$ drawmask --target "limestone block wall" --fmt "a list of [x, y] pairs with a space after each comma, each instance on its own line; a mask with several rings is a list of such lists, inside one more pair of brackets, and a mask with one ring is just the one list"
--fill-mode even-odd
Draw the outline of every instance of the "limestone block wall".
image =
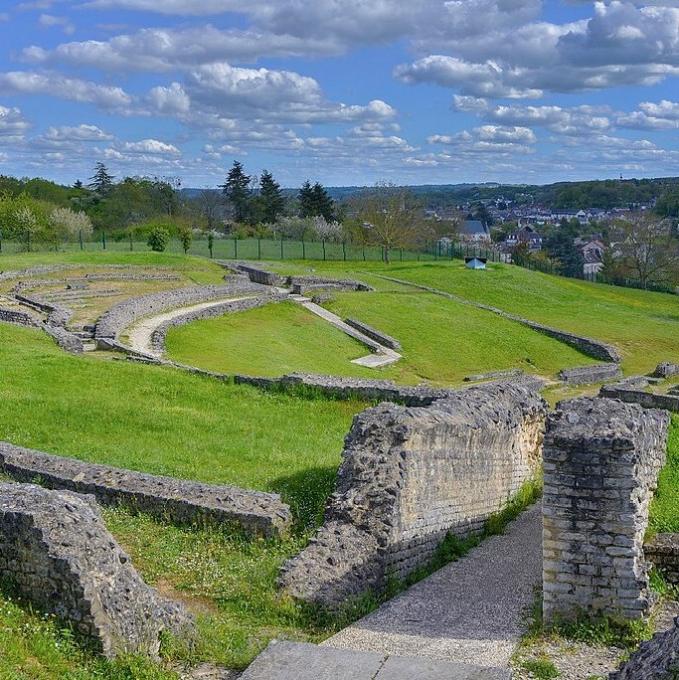
[[385, 403], [357, 415], [347, 437], [335, 489], [327, 504], [324, 524], [305, 550], [285, 564], [278, 580], [285, 592], [299, 600], [335, 607], [370, 590], [382, 590], [390, 577], [402, 578], [429, 561], [448, 532], [462, 537], [481, 530], [487, 518], [502, 508], [523, 483], [535, 477], [540, 463], [542, 439], [547, 406], [538, 393], [526, 385], [485, 385], [454, 393], [428, 407], [410, 408]]
[[65, 492], [52, 491], [33, 485], [0, 483], [0, 579], [12, 586], [16, 594], [28, 600], [41, 610], [73, 624], [80, 633], [92, 638], [101, 652], [110, 657], [123, 653], [142, 653], [156, 655], [159, 649], [161, 631], [166, 630], [184, 636], [193, 634], [193, 620], [179, 605], [166, 601], [144, 583], [125, 554], [105, 526], [96, 505], [91, 498]]
[[262, 288], [248, 282], [236, 281], [220, 286], [197, 286], [166, 291], [141, 296], [119, 303], [104, 313], [97, 323], [95, 333], [95, 339], [111, 338], [116, 339], [118, 335], [138, 319], [175, 308], [208, 301], [232, 295], [236, 296], [241, 294], [256, 293]]
[[386, 347], [396, 350], [400, 350], [401, 346], [400, 342], [391, 336], [378, 330], [371, 326], [361, 321], [350, 318], [345, 319], [345, 323], [354, 328], [373, 340]]
[[671, 584], [679, 585], [679, 534], [675, 533], [662, 533], [656, 535], [649, 541], [645, 545], [644, 550], [646, 559], [658, 569]]
[[589, 384], [613, 380], [619, 380], [623, 375], [619, 364], [603, 364], [563, 369], [559, 374], [559, 378], [568, 384], [575, 385], [580, 385]]
[[679, 395], [673, 394], [656, 394], [636, 389], [628, 383], [619, 383], [611, 385], [603, 385], [600, 391], [601, 396], [629, 403], [638, 404], [644, 408], [653, 409], [666, 409], [666, 410], [679, 413]]
[[101, 504], [112, 505], [121, 504], [180, 525], [229, 524], [237, 526], [247, 534], [270, 537], [275, 537], [287, 532], [292, 522], [291, 508], [282, 502], [279, 495], [220, 485], [212, 485], [169, 477], [152, 475], [48, 454], [0, 442], [0, 471], [19, 481], [28, 482], [39, 479], [44, 486], [93, 495]]
[[37, 327], [39, 324], [30, 314], [16, 310], [0, 308], [0, 321], [31, 327]]
[[651, 602], [648, 578], [648, 566], [644, 556], [643, 540], [648, 521], [649, 506], [659, 473], [665, 461], [670, 414], [610, 399], [582, 398], [561, 403], [548, 420], [544, 451], [543, 543], [543, 613], [546, 621], [602, 614], [634, 619], [644, 616]]

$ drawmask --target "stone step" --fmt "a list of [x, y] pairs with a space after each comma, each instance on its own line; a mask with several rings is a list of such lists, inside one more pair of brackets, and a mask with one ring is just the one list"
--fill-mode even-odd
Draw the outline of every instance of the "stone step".
[[321, 647], [307, 643], [273, 642], [255, 660], [239, 680], [511, 680], [510, 670], [443, 661], [425, 657], [405, 657], [389, 656], [383, 653], [365, 652], [327, 647]]

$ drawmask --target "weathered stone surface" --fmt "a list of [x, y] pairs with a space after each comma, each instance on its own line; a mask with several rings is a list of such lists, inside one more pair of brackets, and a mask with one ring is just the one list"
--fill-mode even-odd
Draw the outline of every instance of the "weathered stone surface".
[[96, 505], [91, 499], [67, 492], [56, 492], [32, 485], [0, 483], [0, 577], [11, 584], [20, 596], [27, 599], [40, 609], [74, 625], [79, 632], [93, 638], [104, 654], [110, 657], [122, 653], [138, 652], [155, 655], [159, 648], [161, 631], [168, 630], [183, 636], [192, 633], [193, 623], [189, 615], [179, 606], [164, 600], [142, 581], [125, 554], [105, 527]]
[[616, 399], [628, 403], [637, 404], [645, 408], [652, 409], [663, 409], [679, 413], [679, 395], [669, 394], [657, 394], [636, 389], [632, 385], [623, 382], [610, 385], [603, 385], [599, 393], [601, 397]]
[[590, 384], [607, 381], [620, 379], [622, 376], [622, 371], [619, 365], [609, 363], [589, 366], [585, 366], [566, 369], [561, 370], [558, 377], [564, 382], [571, 385], [577, 385]]
[[344, 322], [381, 345], [396, 350], [402, 349], [399, 341], [392, 337], [359, 320], [348, 318]]
[[652, 539], [645, 544], [644, 549], [645, 555], [648, 561], [654, 565], [665, 577], [672, 584], [679, 585], [679, 534], [675, 533], [661, 533], [655, 535]]
[[48, 301], [38, 296], [21, 294], [17, 293], [15, 297], [18, 301], [31, 307], [47, 314], [46, 322], [48, 325], [65, 327], [73, 314], [73, 311], [63, 306]]
[[271, 537], [285, 533], [292, 522], [290, 508], [281, 501], [279, 495], [247, 490], [229, 486], [211, 485], [168, 477], [151, 475], [52, 455], [0, 442], [0, 470], [19, 481], [32, 481], [39, 478], [43, 485], [51, 488], [64, 489], [95, 496], [99, 502], [109, 505], [124, 504], [134, 509], [180, 524], [230, 523], [237, 526], [247, 533]]
[[286, 284], [291, 287], [293, 293], [303, 295], [309, 292], [319, 290], [359, 291], [373, 291], [374, 288], [360, 281], [348, 279], [337, 279], [314, 276], [294, 276], [287, 279]]
[[639, 648], [619, 670], [609, 675], [609, 680], [672, 680], [679, 671], [679, 616], [674, 622], [674, 626], [668, 630], [657, 634], [650, 640], [642, 643]]
[[468, 375], [464, 378], [464, 382], [479, 382], [493, 380], [503, 380], [505, 379], [522, 377], [526, 375], [521, 369], [507, 369], [509, 370], [494, 371], [485, 373]]
[[639, 406], [601, 398], [583, 398], [561, 403], [548, 420], [544, 451], [543, 546], [543, 606], [545, 620], [602, 614], [634, 619], [643, 616], [648, 610], [652, 600], [648, 579], [648, 566], [644, 557], [643, 540], [648, 521], [648, 510], [659, 472], [665, 462], [669, 415], [663, 411], [645, 410]]
[[523, 483], [533, 478], [539, 465], [546, 405], [539, 395], [523, 385], [485, 385], [450, 394], [427, 408], [410, 408], [385, 403], [357, 415], [346, 441], [335, 489], [326, 507], [324, 524], [304, 551], [284, 565], [278, 582], [287, 593], [297, 599], [334, 607], [369, 590], [382, 590], [389, 575], [400, 579], [428, 561], [448, 532], [462, 537], [481, 530], [488, 517], [502, 507]]
[[36, 327], [40, 325], [37, 320], [28, 313], [12, 309], [0, 308], [0, 321], [30, 327]]
[[262, 268], [250, 264], [236, 263], [235, 266], [236, 270], [247, 275], [252, 282], [269, 286], [283, 286], [286, 282], [286, 277], [268, 271]]
[[140, 318], [171, 309], [208, 301], [222, 297], [259, 292], [261, 288], [249, 282], [236, 281], [220, 286], [199, 286], [177, 289], [141, 296], [122, 302], [114, 306], [101, 316], [96, 325], [95, 338], [116, 338], [119, 334]]
[[679, 365], [669, 362], [663, 362], [658, 365], [652, 374], [654, 377], [666, 379], [674, 376], [679, 375]]
[[153, 350], [159, 353], [164, 353], [167, 333], [171, 328], [187, 324], [194, 321], [222, 316], [226, 314], [244, 311], [282, 300], [286, 296], [267, 293], [267, 294], [249, 298], [231, 301], [199, 310], [189, 311], [161, 324], [152, 334], [151, 343]]
[[84, 345], [82, 339], [62, 326], [46, 324], [42, 326], [44, 332], [54, 339], [58, 346], [67, 351], [72, 353], [79, 354], [84, 351]]

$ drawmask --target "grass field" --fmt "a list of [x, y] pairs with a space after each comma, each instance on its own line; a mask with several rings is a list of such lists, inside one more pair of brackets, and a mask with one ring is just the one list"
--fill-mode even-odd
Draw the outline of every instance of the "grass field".
[[376, 292], [340, 293], [326, 307], [343, 318], [355, 317], [397, 338], [402, 344], [403, 359], [395, 364], [376, 371], [351, 364], [350, 360], [367, 354], [368, 350], [305, 310], [288, 303], [203, 321], [172, 329], [167, 338], [168, 356], [180, 362], [222, 372], [241, 372], [257, 375], [276, 376], [295, 371], [391, 379], [407, 384], [426, 382], [443, 385], [459, 383], [469, 374], [518, 367], [532, 373], [552, 376], [564, 367], [587, 364], [593, 361], [572, 348], [520, 325], [458, 302], [381, 280], [365, 271], [351, 273], [364, 279], [376, 288]]
[[674, 533], [679, 532], [679, 416], [675, 415], [673, 419], [670, 434], [667, 463], [660, 475], [658, 482], [658, 487], [650, 509], [650, 521], [649, 528], [653, 533], [669, 532]]
[[[168, 369], [64, 354], [41, 332], [0, 324], [0, 439], [77, 458], [156, 473], [280, 492], [292, 506], [298, 522], [294, 537], [283, 542], [247, 542], [216, 532], [177, 529], [119, 511], [106, 513], [111, 528], [134, 557], [143, 574], [165, 592], [178, 594], [200, 613], [202, 640], [196, 658], [218, 661], [228, 666], [243, 666], [275, 635], [306, 639], [319, 633], [301, 611], [277, 599], [274, 582], [277, 570], [284, 559], [298, 551], [311, 527], [316, 525], [326, 497], [332, 487], [344, 436], [354, 414], [365, 406], [362, 402], [330, 401], [269, 394], [247, 387], [232, 386]], [[37, 618], [28, 618], [25, 626], [15, 623], [24, 618], [7, 599], [0, 599], [0, 635], [12, 640], [13, 654], [26, 657], [7, 668], [31, 667], [25, 675], [3, 675], [0, 660], [0, 678], [63, 678], [69, 663], [83, 673], [95, 673], [99, 661], [79, 656], [79, 649]], [[77, 674], [73, 678], [116, 676]]]

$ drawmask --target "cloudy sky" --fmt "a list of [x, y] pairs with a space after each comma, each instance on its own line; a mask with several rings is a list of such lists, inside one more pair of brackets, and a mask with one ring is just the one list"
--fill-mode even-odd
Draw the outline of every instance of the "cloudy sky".
[[679, 0], [416, 0], [2, 0], [0, 16], [0, 173], [47, 177], [66, 182], [88, 178], [95, 161], [103, 160], [117, 176], [143, 174], [180, 176], [187, 187], [217, 185], [234, 158], [240, 158], [253, 174], [269, 168], [285, 186], [295, 186], [308, 177], [330, 185], [371, 184], [377, 181], [418, 184], [490, 181], [544, 183], [564, 179], [679, 175]]

